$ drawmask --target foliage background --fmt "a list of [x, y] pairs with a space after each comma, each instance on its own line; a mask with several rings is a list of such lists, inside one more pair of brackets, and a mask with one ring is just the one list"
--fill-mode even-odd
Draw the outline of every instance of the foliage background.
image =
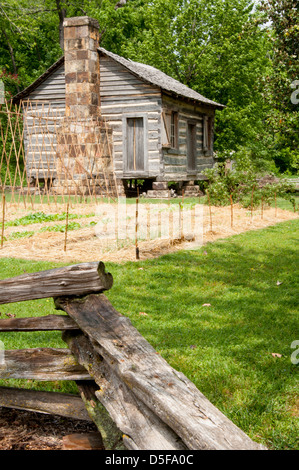
[[90, 0], [0, 0], [0, 79], [4, 81], [7, 91], [13, 95], [33, 81], [63, 54], [63, 21], [65, 17], [88, 15], [99, 20], [101, 35], [101, 46], [120, 55], [155, 66], [209, 98], [226, 105], [225, 111], [217, 112], [215, 149], [220, 162], [230, 157], [239, 162], [250, 158], [256, 169], [275, 173], [298, 174], [299, 105], [291, 102], [292, 84], [299, 79], [298, 51], [299, 47], [299, 9], [297, 0], [167, 0]]

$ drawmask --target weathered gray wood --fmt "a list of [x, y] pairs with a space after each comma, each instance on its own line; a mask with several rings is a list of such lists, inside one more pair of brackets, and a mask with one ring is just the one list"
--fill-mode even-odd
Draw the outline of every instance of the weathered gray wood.
[[113, 279], [111, 273], [106, 273], [104, 263], [100, 262], [93, 262], [89, 263], [85, 263], [59, 268], [44, 271], [31, 274], [26, 274], [0, 281], [0, 304], [10, 303], [28, 300], [38, 299], [63, 295], [84, 295], [95, 292], [100, 292], [110, 289], [113, 283]]
[[65, 80], [61, 80], [64, 78], [64, 64], [61, 67], [43, 81], [30, 95], [30, 99], [33, 100], [45, 99], [44, 98], [46, 94], [48, 100], [54, 100], [58, 98], [65, 99]]
[[[82, 300], [62, 298], [56, 299], [56, 307], [64, 310], [73, 318], [81, 329], [90, 339], [95, 350], [104, 361], [100, 361], [101, 367], [105, 367], [104, 378], [109, 377], [109, 381], [105, 388], [102, 376], [94, 372], [94, 378], [101, 388], [97, 396], [106, 407], [116, 400], [115, 407], [122, 406], [124, 413], [131, 419], [129, 430], [125, 419], [118, 423], [118, 427], [134, 441], [136, 440], [130, 434], [134, 429], [136, 413], [136, 408], [132, 408], [133, 398], [138, 408], [141, 402], [144, 406], [138, 410], [149, 410], [170, 429], [179, 436], [188, 449], [202, 449], [221, 450], [260, 449], [264, 447], [254, 442], [215, 407], [209, 401], [186, 376], [172, 368], [139, 333], [132, 325], [129, 319], [124, 317], [116, 311], [104, 295], [91, 295]], [[117, 396], [111, 393], [118, 390], [119, 398], [129, 390], [131, 401], [119, 400]], [[115, 421], [118, 416], [112, 416]], [[137, 420], [137, 425], [142, 422]], [[145, 419], [149, 419], [148, 413]], [[157, 431], [152, 428], [153, 433]]]
[[9, 318], [0, 320], [0, 332], [9, 331], [37, 331], [70, 330], [78, 330], [78, 326], [73, 319], [66, 315], [48, 315], [40, 317], [18, 318]]
[[31, 411], [48, 414], [53, 414], [66, 417], [80, 420], [91, 421], [90, 417], [81, 398], [70, 394], [43, 391], [8, 387], [0, 387], [0, 407], [12, 408]]
[[0, 379], [30, 379], [44, 381], [75, 380], [90, 380], [90, 377], [86, 371], [86, 369], [79, 365], [77, 361], [68, 349], [43, 348], [35, 348], [37, 349], [7, 350], [4, 351], [4, 363], [0, 365]]
[[[64, 332], [63, 338], [77, 358], [79, 363], [85, 367], [96, 382], [100, 389], [94, 392], [96, 396], [108, 412], [111, 417], [105, 420], [105, 414], [94, 420], [102, 434], [108, 431], [110, 436], [109, 441], [116, 441], [120, 431], [124, 434], [123, 442], [126, 447], [131, 450], [181, 450], [186, 449], [180, 438], [141, 401], [135, 396], [129, 384], [127, 384], [119, 378], [118, 374], [114, 372], [110, 365], [112, 358], [107, 362], [96, 352], [91, 343], [83, 334], [79, 335], [74, 335], [70, 332]], [[114, 428], [111, 423], [112, 419], [115, 423]], [[100, 411], [103, 413], [103, 407]]]

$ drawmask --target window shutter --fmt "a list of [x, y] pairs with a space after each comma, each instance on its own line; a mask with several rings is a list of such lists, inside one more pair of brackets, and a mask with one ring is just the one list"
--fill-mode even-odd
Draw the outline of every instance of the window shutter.
[[162, 133], [162, 145], [166, 146], [170, 146], [171, 142], [171, 138], [170, 140], [171, 134], [171, 112], [167, 111], [163, 110], [165, 111], [162, 111], [163, 124]]

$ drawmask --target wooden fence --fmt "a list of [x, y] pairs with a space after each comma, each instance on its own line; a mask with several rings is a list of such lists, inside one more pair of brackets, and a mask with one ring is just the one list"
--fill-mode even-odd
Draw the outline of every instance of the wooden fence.
[[76, 381], [81, 397], [58, 393], [0, 387], [0, 406], [34, 410], [85, 419], [89, 416], [97, 426], [101, 434], [105, 449], [156, 450], [237, 450], [241, 449], [262, 450], [263, 446], [254, 442], [215, 407], [208, 400], [185, 375], [170, 366], [132, 325], [130, 320], [115, 310], [103, 292], [111, 288], [113, 281], [111, 274], [105, 272], [105, 266], [101, 262], [75, 265], [32, 274], [27, 274], [0, 281], [0, 304], [50, 297], [54, 298], [56, 309], [64, 311], [63, 315], [56, 314], [40, 317], [1, 319], [0, 332], [11, 331], [61, 330], [63, 340], [68, 344], [66, 348], [43, 348], [5, 351], [4, 360], [0, 366], [0, 379], [34, 379], [43, 381], [70, 380]]

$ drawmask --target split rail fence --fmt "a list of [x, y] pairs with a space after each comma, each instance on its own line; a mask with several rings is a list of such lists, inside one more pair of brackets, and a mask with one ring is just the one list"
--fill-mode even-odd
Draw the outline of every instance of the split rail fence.
[[33, 410], [81, 419], [92, 419], [101, 434], [105, 449], [156, 450], [237, 450], [241, 449], [262, 450], [263, 446], [254, 442], [215, 407], [209, 401], [185, 375], [170, 366], [132, 325], [129, 319], [115, 310], [103, 292], [111, 288], [113, 283], [112, 275], [106, 272], [103, 262], [91, 262], [24, 275], [0, 281], [0, 304], [53, 297], [57, 309], [65, 313], [38, 317], [1, 319], [0, 332], [14, 331], [61, 330], [67, 348], [43, 348], [5, 351], [4, 360], [0, 366], [0, 379], [28, 379], [44, 381], [71, 380], [76, 382], [81, 397], [65, 394], [4, 387], [0, 387], [0, 406]]

